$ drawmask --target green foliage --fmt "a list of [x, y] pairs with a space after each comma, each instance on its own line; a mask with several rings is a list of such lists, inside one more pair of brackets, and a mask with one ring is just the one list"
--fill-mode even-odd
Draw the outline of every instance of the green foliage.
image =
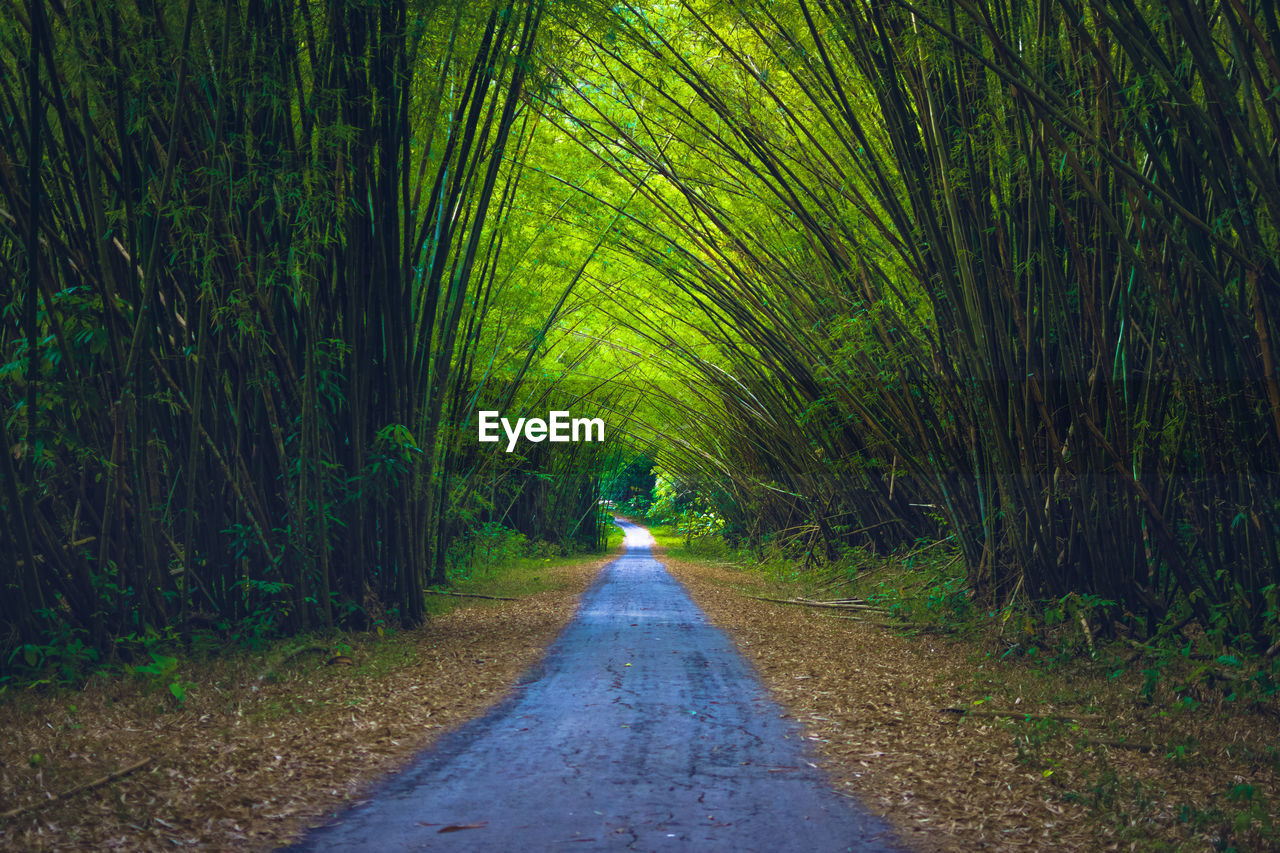
[[[0, 42], [0, 74], [17, 109], [0, 142], [9, 217], [0, 224], [0, 378], [0, 573], [11, 593], [0, 604], [5, 668], [62, 680], [119, 637], [211, 610], [242, 638], [424, 618], [423, 588], [534, 546], [562, 552], [603, 545], [602, 501], [677, 527], [687, 546], [707, 537], [802, 557], [808, 571], [838, 567], [854, 549], [885, 556], [947, 541], [957, 565], [924, 563], [910, 587], [877, 579], [876, 600], [897, 615], [952, 625], [992, 612], [1020, 630], [1017, 648], [1083, 656], [1118, 625], [1144, 639], [1189, 618], [1229, 657], [1280, 642], [1280, 441], [1273, 345], [1280, 337], [1280, 178], [1270, 166], [1280, 124], [1267, 24], [1247, 3], [1183, 10], [1105, 3], [1082, 16], [1072, 3], [858, 4], [695, 3], [676, 16], [558, 3], [294, 4], [286, 8], [91, 0], [87, 6], [49, 6], [44, 27], [9, 26]], [[608, 413], [611, 447], [526, 445], [511, 453], [473, 440], [477, 410], [536, 416], [552, 407]]]
[[453, 543], [449, 560], [451, 579], [469, 581], [475, 574], [483, 574], [495, 567], [503, 565], [522, 557], [531, 556], [531, 544], [524, 534], [493, 522], [487, 522], [474, 530], [467, 537], [456, 539]]
[[[544, 237], [558, 210], [523, 193], [531, 159], [566, 147], [533, 144], [544, 139], [529, 93], [545, 89], [546, 4], [522, 2], [363, 5], [302, 2], [284, 10], [176, 0], [91, 2], [82, 7], [41, 7], [45, 25], [4, 27], [0, 65], [14, 119], [0, 137], [1, 188], [14, 214], [0, 220], [0, 254], [12, 259], [0, 281], [0, 577], [11, 592], [0, 604], [2, 677], [66, 681], [130, 635], [198, 633], [212, 619], [218, 636], [259, 646], [284, 633], [418, 621], [425, 616], [424, 586], [445, 581], [451, 555], [502, 526], [561, 550], [601, 547], [604, 528], [596, 508], [605, 448], [585, 445], [507, 454], [475, 443], [476, 409], [597, 408], [606, 395], [570, 388], [584, 351], [571, 352], [573, 296], [563, 271], [579, 263], [584, 241]], [[39, 240], [27, 239], [37, 196]], [[181, 702], [187, 687], [172, 679], [169, 692]]]
[[724, 520], [715, 509], [708, 507], [709, 500], [700, 490], [696, 483], [685, 482], [660, 470], [656, 474], [653, 489], [653, 500], [644, 513], [646, 520], [657, 524], [672, 525], [683, 538], [687, 548], [694, 539], [707, 538], [720, 533], [724, 526]]
[[[582, 178], [584, 196], [615, 201], [640, 194], [645, 214], [621, 222], [604, 277], [633, 310], [614, 340], [636, 354], [638, 430], [671, 477], [731, 496], [717, 510], [731, 543], [799, 539], [818, 566], [853, 545], [888, 553], [921, 540], [955, 542], [973, 601], [984, 609], [1045, 606], [1052, 632], [1090, 652], [1092, 632], [1121, 619], [1150, 636], [1172, 611], [1184, 610], [1217, 641], [1262, 652], [1280, 639], [1274, 593], [1280, 561], [1280, 431], [1270, 373], [1280, 307], [1280, 177], [1266, 168], [1280, 121], [1267, 95], [1280, 85], [1255, 12], [1241, 6], [1168, 16], [1159, 8], [1103, 5], [1086, 17], [1066, 3], [824, 5], [804, 14], [765, 2], [704, 7], [680, 29], [620, 10], [612, 20], [569, 27], [594, 50], [562, 58], [565, 75], [582, 82], [557, 92], [565, 132], [630, 181]], [[929, 610], [964, 608], [956, 590], [941, 590]], [[662, 183], [655, 185], [636, 163], [662, 163]], [[1222, 123], [1220, 110], [1269, 119]], [[691, 63], [711, 48], [724, 62]]]
[[604, 473], [601, 494], [604, 499], [620, 505], [635, 505], [628, 503], [636, 499], [645, 498], [650, 499], [655, 486], [654, 460], [645, 454], [638, 454], [625, 462]]
[[10, 674], [0, 675], [0, 684], [6, 685], [11, 682], [30, 687], [45, 685], [71, 685], [91, 671], [99, 664], [100, 656], [98, 649], [86, 642], [84, 637], [64, 626], [56, 634], [52, 633], [46, 642], [21, 644], [11, 651], [5, 665]]
[[196, 685], [192, 682], [181, 679], [179, 675], [179, 659], [153, 651], [148, 653], [151, 659], [149, 663], [135, 665], [132, 672], [144, 679], [149, 686], [156, 688], [164, 687], [179, 706], [184, 703], [188, 693]]

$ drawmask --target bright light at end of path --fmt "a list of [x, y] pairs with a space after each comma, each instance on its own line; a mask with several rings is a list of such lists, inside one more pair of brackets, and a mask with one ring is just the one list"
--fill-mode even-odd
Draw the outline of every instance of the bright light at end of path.
[[633, 526], [625, 530], [624, 546], [628, 548], [637, 547], [646, 547], [656, 543], [647, 529], [641, 527]]

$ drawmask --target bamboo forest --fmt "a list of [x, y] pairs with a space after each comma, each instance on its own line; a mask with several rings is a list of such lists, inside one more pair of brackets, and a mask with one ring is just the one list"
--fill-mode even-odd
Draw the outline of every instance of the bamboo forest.
[[[0, 51], [0, 732], [0, 849], [558, 849], [827, 850], [1259, 850], [1280, 848], [1280, 11], [1268, 0], [3, 0]], [[415, 783], [426, 798], [402, 818], [390, 813], [397, 778], [465, 759]], [[694, 724], [709, 719], [792, 751], [760, 754]], [[573, 776], [553, 795], [539, 767], [572, 755]], [[668, 795], [665, 783], [665, 750], [690, 750]], [[509, 718], [525, 739], [487, 745]], [[616, 715], [629, 683], [647, 703]]]

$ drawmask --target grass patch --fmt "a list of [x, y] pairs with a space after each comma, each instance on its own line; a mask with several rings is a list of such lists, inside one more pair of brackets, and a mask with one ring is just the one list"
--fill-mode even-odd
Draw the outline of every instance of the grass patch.
[[651, 528], [658, 544], [675, 556], [709, 562], [738, 573], [741, 590], [774, 597], [835, 598], [859, 598], [888, 611], [892, 618], [952, 631], [969, 627], [974, 610], [964, 587], [964, 575], [953, 553], [929, 547], [885, 558], [860, 549], [848, 549], [836, 560], [797, 559], [782, 547], [734, 550], [714, 535], [688, 540], [671, 525]]
[[[450, 573], [450, 584], [432, 589], [478, 595], [518, 598], [561, 589], [570, 581], [559, 569], [584, 561], [596, 559], [600, 555], [554, 554], [545, 548], [535, 549], [534, 553], [507, 556], [499, 562], [482, 562]], [[427, 600], [428, 612], [434, 615], [448, 612], [466, 599], [428, 594]], [[608, 530], [606, 552], [612, 552], [622, 542], [622, 534], [619, 528], [612, 526]], [[484, 599], [473, 599], [470, 603], [483, 604]]]

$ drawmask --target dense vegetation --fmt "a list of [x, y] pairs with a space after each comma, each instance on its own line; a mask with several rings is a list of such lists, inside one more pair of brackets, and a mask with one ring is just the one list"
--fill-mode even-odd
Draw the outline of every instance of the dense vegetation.
[[123, 637], [215, 620], [285, 631], [423, 618], [423, 594], [476, 539], [505, 530], [585, 548], [599, 543], [596, 506], [607, 467], [606, 496], [623, 501], [650, 470], [595, 444], [526, 445], [512, 455], [474, 441], [475, 411], [591, 411], [658, 463], [659, 503], [732, 541], [783, 540], [830, 558], [855, 545], [881, 552], [941, 540], [957, 547], [972, 596], [995, 607], [1088, 595], [1096, 630], [1145, 636], [1194, 622], [1227, 644], [1263, 652], [1280, 641], [1280, 387], [1274, 353], [1280, 305], [1279, 23], [1269, 3], [1107, 0], [688, 1], [647, 7], [535, 0], [215, 3], [204, 0], [89, 0], [74, 7], [33, 1], [0, 21], [0, 248], [0, 443], [0, 566], [5, 660], [50, 642], [103, 651]]
[[595, 488], [601, 445], [526, 445], [517, 453], [488, 452], [474, 441], [475, 410], [569, 408], [579, 395], [541, 367], [541, 347], [573, 284], [541, 270], [561, 263], [528, 223], [512, 219], [533, 123], [526, 103], [545, 9], [535, 4], [166, 3], [102, 1], [71, 5], [36, 3], [0, 16], [0, 94], [6, 119], [0, 127], [1, 352], [0, 563], [4, 660], [38, 666], [46, 650], [91, 659], [120, 641], [217, 626], [263, 633], [423, 619], [425, 585], [444, 582], [449, 556], [466, 553], [466, 537], [508, 529], [568, 546], [599, 546]]
[[960, 549], [972, 593], [991, 605], [1089, 595], [1099, 628], [1152, 635], [1160, 624], [1197, 624], [1225, 642], [1263, 651], [1280, 639], [1277, 575], [1280, 540], [1280, 397], [1274, 354], [1280, 298], [1277, 19], [1269, 4], [1241, 2], [799, 2], [690, 4], [660, 13], [624, 6], [607, 30], [579, 29], [584, 46], [558, 103], [574, 136], [649, 206], [628, 219], [614, 247], [685, 310], [655, 310], [629, 325], [661, 355], [668, 377], [653, 386], [669, 424], [662, 464], [684, 482], [700, 482], [726, 520], [725, 534], [756, 539], [784, 534], [828, 555], [855, 543], [881, 551], [946, 537]]

